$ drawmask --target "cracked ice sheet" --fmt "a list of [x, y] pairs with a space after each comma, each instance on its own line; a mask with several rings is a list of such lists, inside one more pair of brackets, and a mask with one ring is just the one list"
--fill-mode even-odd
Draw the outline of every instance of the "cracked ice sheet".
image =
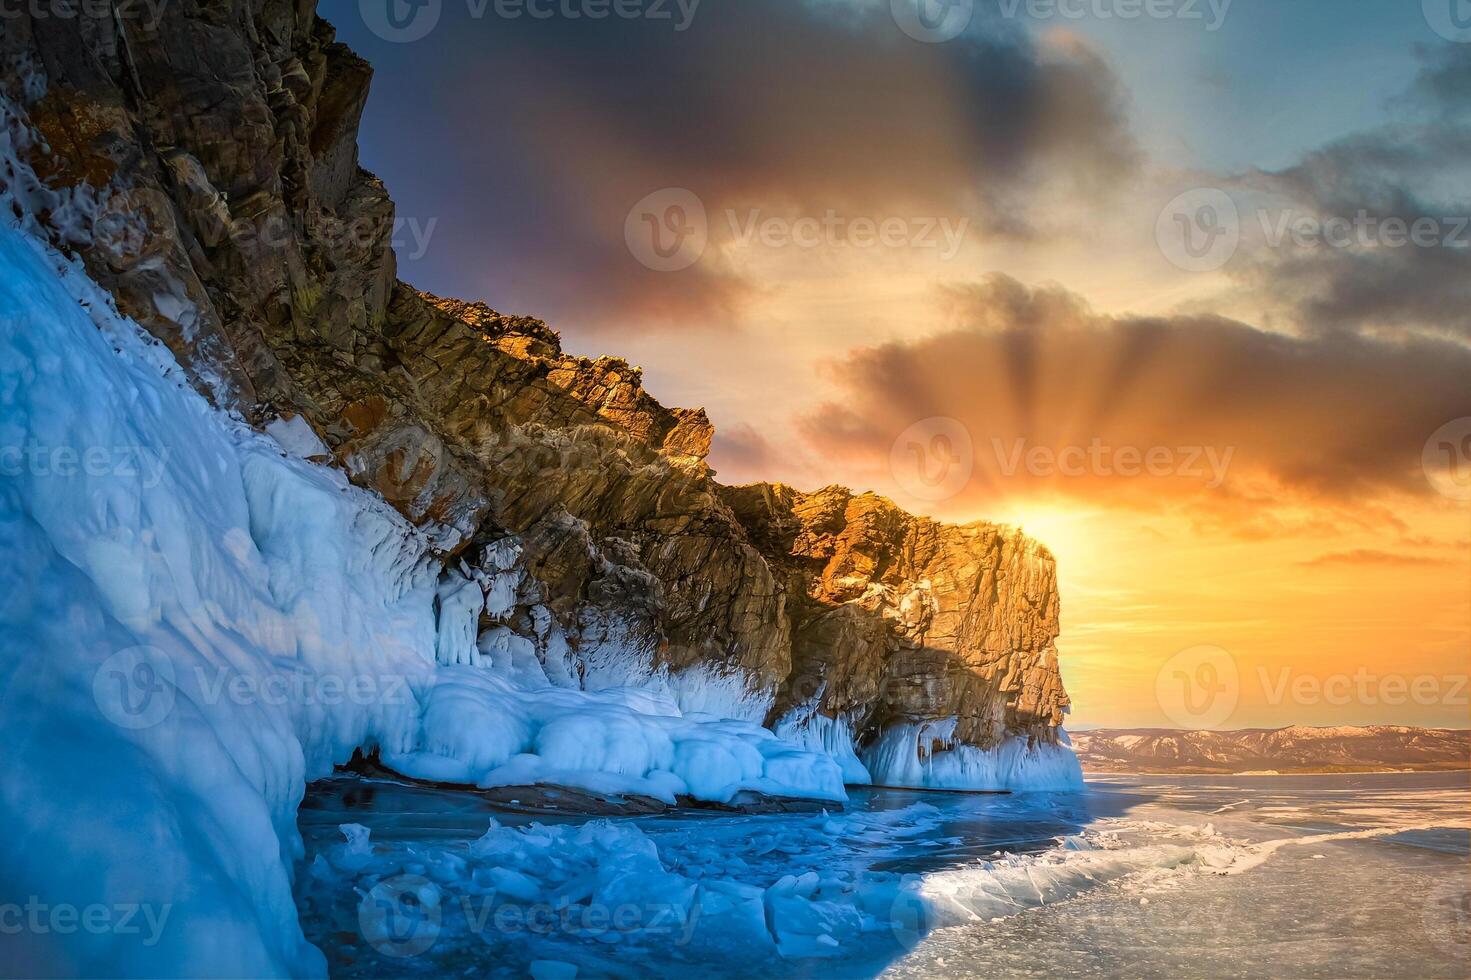
[[[364, 816], [382, 833], [354, 823], [333, 824], [352, 808], [314, 810], [305, 831], [310, 857], [297, 889], [306, 929], [328, 952], [335, 975], [443, 975], [471, 970], [523, 975], [540, 962], [568, 963], [591, 976], [643, 976], [694, 963], [715, 975], [738, 976], [822, 960], [841, 974], [862, 961], [869, 973], [904, 949], [925, 922], [916, 869], [952, 859], [934, 855], [963, 842], [955, 824], [963, 797], [932, 804], [909, 795], [864, 802], [877, 808], [856, 813], [749, 817], [672, 816], [640, 820], [510, 824], [468, 813], [463, 826], [489, 828], [476, 840], [429, 840], [404, 824], [432, 807], [421, 789]], [[1006, 838], [1025, 836], [1018, 825], [1028, 824], [1039, 848], [1055, 842], [1054, 833], [1077, 828], [1049, 799], [1031, 805], [997, 804], [992, 808], [1009, 811]]]
[[1471, 921], [1468, 917], [1471, 792], [1465, 772], [1271, 777], [1111, 777], [1090, 784], [1090, 790], [1132, 800], [1125, 820], [1100, 822], [1121, 839], [1196, 839], [1214, 851], [1204, 827], [1235, 843], [1217, 852], [1217, 873], [1185, 874], [1159, 868], [1021, 915], [938, 929], [884, 973], [894, 977], [1051, 977], [1061, 972], [1077, 977], [1464, 977], [1471, 974]]
[[1102, 889], [1022, 915], [936, 931], [883, 975], [896, 978], [953, 977], [1160, 977], [1466, 977], [1471, 971], [1464, 912], [1466, 877], [1463, 861], [1425, 850], [1352, 840], [1285, 849], [1246, 874], [1193, 876], [1187, 880], [1143, 877], [1117, 889]]
[[[468, 971], [499, 975], [647, 976], [689, 973], [713, 976], [924, 976], [1097, 975], [1215, 976], [1231, 971], [1245, 944], [1255, 965], [1246, 975], [1465, 975], [1464, 921], [1457, 932], [1456, 860], [1423, 847], [1394, 847], [1422, 801], [1436, 824], [1435, 801], [1460, 791], [1430, 788], [1405, 796], [1402, 821], [1312, 834], [1212, 812], [1221, 805], [1212, 794], [1199, 795], [1188, 811], [1109, 784], [1080, 795], [973, 796], [862, 791], [845, 815], [669, 817], [587, 823], [496, 825], [479, 841], [484, 815], [466, 815], [460, 840], [428, 842], [414, 825], [413, 806], [326, 809], [305, 832], [313, 859], [301, 889], [303, 922], [339, 975], [438, 975]], [[412, 956], [384, 956], [384, 937], [415, 938], [419, 913], [434, 919], [432, 943]], [[359, 866], [338, 825], [352, 815], [374, 824], [374, 837], [357, 845]], [[404, 903], [398, 876], [408, 874], [432, 882], [431, 905]], [[397, 932], [375, 927], [374, 906]], [[1378, 945], [1361, 956], [1358, 935]]]

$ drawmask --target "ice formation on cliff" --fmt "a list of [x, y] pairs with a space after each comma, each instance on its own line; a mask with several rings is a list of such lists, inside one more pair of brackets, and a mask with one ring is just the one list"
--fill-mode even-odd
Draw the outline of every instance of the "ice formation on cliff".
[[874, 783], [875, 779], [856, 753], [851, 725], [845, 718], [833, 718], [817, 713], [813, 704], [796, 707], [776, 723], [774, 730], [778, 736], [813, 751], [825, 754], [840, 766], [845, 783], [860, 785]]
[[1063, 735], [1061, 744], [1036, 742], [1017, 736], [1009, 737], [993, 748], [983, 749], [954, 742], [955, 721], [891, 725], [875, 743], [865, 749], [861, 756], [877, 785], [935, 789], [1054, 791], [1081, 790], [1083, 783], [1080, 763]]
[[748, 723], [682, 715], [672, 701], [649, 692], [566, 690], [533, 676], [499, 673], [499, 641], [472, 643], [474, 591], [447, 590], [426, 538], [381, 500], [216, 410], [192, 389], [168, 351], [118, 314], [78, 265], [43, 242], [26, 227], [0, 227], [0, 444], [6, 452], [0, 490], [0, 548], [7, 557], [0, 608], [0, 734], [8, 748], [0, 811], [10, 831], [0, 846], [0, 878], [8, 899], [43, 895], [51, 904], [167, 907], [171, 924], [147, 945], [135, 934], [91, 933], [6, 936], [6, 963], [24, 972], [310, 974], [323, 970], [320, 954], [302, 939], [290, 891], [290, 866], [301, 849], [293, 817], [306, 781], [329, 772], [359, 747], [377, 748], [415, 774], [486, 783], [554, 779], [590, 788], [720, 800], [743, 788], [792, 796], [843, 797], [838, 768]]

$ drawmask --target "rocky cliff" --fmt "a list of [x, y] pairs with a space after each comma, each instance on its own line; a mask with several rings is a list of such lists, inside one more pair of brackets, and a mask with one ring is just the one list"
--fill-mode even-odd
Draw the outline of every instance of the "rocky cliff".
[[760, 484], [721, 491], [782, 582], [791, 627], [793, 671], [782, 686], [776, 709], [779, 716], [805, 706], [831, 717], [844, 717], [864, 742], [892, 723], [953, 717], [959, 720], [955, 733], [965, 743], [990, 747], [1011, 733], [1051, 737], [1069, 704], [1057, 668], [1058, 598], [1055, 561], [1044, 547], [1012, 528], [983, 523], [955, 526], [908, 514], [883, 497], [832, 487], [807, 495], [782, 485]]
[[79, 220], [53, 222], [122, 309], [168, 346], [213, 401], [261, 426], [287, 424], [348, 473], [431, 533], [446, 561], [439, 615], [464, 620], [463, 642], [441, 639], [441, 661], [510, 664], [533, 657], [554, 683], [598, 687], [662, 676], [685, 705], [774, 723], [797, 716], [840, 718], [865, 742], [893, 724], [956, 717], [955, 738], [985, 748], [1012, 734], [1053, 741], [1067, 704], [1057, 669], [1058, 600], [1054, 562], [1046, 549], [1013, 530], [982, 523], [957, 528], [910, 515], [879, 497], [833, 488], [806, 495], [782, 486], [721, 487], [705, 462], [713, 428], [702, 410], [664, 408], [643, 389], [639, 370], [618, 359], [572, 357], [543, 322], [421, 293], [397, 280], [393, 252], [394, 208], [381, 182], [358, 165], [356, 133], [372, 74], [304, 0], [175, 0], [147, 18], [81, 7], [76, 18], [6, 19], [0, 39], [9, 103], [6, 133], [46, 181], [26, 191], [39, 210], [75, 210]]

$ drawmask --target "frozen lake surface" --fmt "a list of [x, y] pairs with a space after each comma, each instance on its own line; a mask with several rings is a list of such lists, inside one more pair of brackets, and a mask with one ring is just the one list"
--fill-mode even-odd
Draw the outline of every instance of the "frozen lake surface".
[[296, 887], [303, 928], [338, 976], [732, 976], [1465, 977], [1471, 974], [1468, 933], [1471, 784], [1466, 773], [1293, 776], [1108, 776], [1090, 780], [1084, 793], [999, 796], [855, 789], [845, 813], [753, 816], [702, 813], [600, 820], [507, 816], [462, 795], [343, 776], [314, 786], [299, 816], [307, 853]]

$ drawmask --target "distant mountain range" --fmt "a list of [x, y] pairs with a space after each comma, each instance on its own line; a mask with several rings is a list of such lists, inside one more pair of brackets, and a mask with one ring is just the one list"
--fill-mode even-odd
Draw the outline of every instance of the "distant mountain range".
[[1450, 770], [1471, 768], [1471, 731], [1388, 726], [1318, 728], [1295, 726], [1279, 729], [1247, 729], [1232, 731], [1187, 731], [1163, 729], [1104, 729], [1069, 733], [1084, 769], [1095, 772], [1140, 773], [1342, 772], [1396, 770]]

